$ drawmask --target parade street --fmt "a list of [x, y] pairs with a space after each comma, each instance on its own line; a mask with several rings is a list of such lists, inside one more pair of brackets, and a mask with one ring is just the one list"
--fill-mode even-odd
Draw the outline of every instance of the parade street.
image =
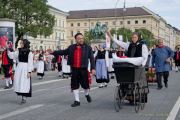
[[92, 98], [92, 102], [90, 103], [87, 102], [82, 89], [80, 96], [81, 106], [73, 108], [70, 105], [74, 102], [73, 95], [70, 89], [70, 79], [59, 79], [57, 76], [57, 72], [46, 72], [44, 80], [38, 80], [36, 74], [33, 74], [32, 93], [32, 98], [27, 99], [27, 103], [20, 106], [21, 97], [17, 97], [17, 96], [12, 89], [8, 90], [3, 89], [4, 82], [2, 79], [0, 82], [1, 87], [0, 90], [0, 120], [180, 120], [180, 109], [179, 111], [180, 103], [180, 86], [179, 88], [180, 80], [180, 72], [176, 73], [174, 71], [170, 73], [169, 84], [168, 88], [163, 87], [163, 90], [157, 90], [156, 84], [149, 84], [150, 92], [148, 99], [148, 102], [142, 112], [140, 109], [139, 113], [135, 113], [133, 106], [128, 103], [124, 104], [120, 112], [116, 112], [114, 108], [114, 91], [117, 84], [115, 79], [111, 81], [107, 88], [98, 88], [98, 86], [94, 80], [92, 85], [90, 94]]

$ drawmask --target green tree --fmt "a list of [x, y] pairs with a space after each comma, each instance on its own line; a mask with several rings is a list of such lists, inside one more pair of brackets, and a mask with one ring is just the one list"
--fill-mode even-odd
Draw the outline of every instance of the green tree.
[[134, 31], [141, 33], [143, 40], [145, 40], [147, 44], [147, 45], [149, 48], [153, 46], [156, 42], [156, 39], [155, 41], [154, 36], [152, 32], [146, 29], [137, 29]]
[[0, 18], [10, 18], [11, 14], [10, 16], [10, 1], [12, 0], [0, 0]]
[[85, 43], [90, 44], [93, 39], [93, 36], [91, 32], [90, 31], [86, 31], [84, 34]]
[[55, 21], [55, 17], [49, 13], [49, 7], [47, 4], [47, 0], [0, 0], [0, 4], [2, 3], [1, 7], [0, 5], [0, 10], [2, 10], [0, 13], [0, 18], [7, 18], [16, 20], [16, 34], [18, 37], [18, 39], [16, 43], [16, 45], [18, 41], [23, 35], [27, 34], [33, 37], [37, 37], [37, 35], [41, 35], [48, 36], [53, 33], [53, 28]]
[[117, 35], [118, 38], [120, 34], [121, 35], [123, 36], [123, 41], [126, 42], [130, 40], [131, 39], [132, 31], [129, 29], [123, 28], [119, 28], [118, 30], [117, 28], [117, 32], [115, 29], [111, 29], [110, 31], [112, 35], [114, 34], [118, 34]]

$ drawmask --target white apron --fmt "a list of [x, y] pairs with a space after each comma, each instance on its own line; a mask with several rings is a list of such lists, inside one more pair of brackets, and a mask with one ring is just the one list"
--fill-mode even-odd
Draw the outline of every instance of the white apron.
[[28, 63], [25, 63], [19, 62], [16, 68], [14, 78], [14, 88], [15, 92], [22, 93], [29, 93], [30, 89], [30, 78], [27, 78], [28, 70]]
[[67, 65], [67, 59], [63, 59], [65, 58], [63, 56], [62, 63], [62, 72], [65, 73], [70, 73], [71, 71], [70, 67], [71, 66]]
[[44, 61], [38, 61], [37, 69], [37, 73], [44, 73]]

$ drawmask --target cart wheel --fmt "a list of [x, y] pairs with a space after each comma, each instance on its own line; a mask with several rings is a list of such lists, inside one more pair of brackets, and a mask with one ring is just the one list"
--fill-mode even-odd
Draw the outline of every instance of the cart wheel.
[[117, 86], [115, 89], [114, 99], [114, 103], [115, 111], [118, 112], [119, 112], [121, 106], [122, 100], [122, 93], [120, 87], [121, 86]]
[[143, 110], [145, 106], [146, 95], [145, 92], [145, 88], [143, 87], [141, 91], [141, 110]]
[[134, 94], [134, 103], [135, 111], [137, 114], [140, 108], [141, 102], [140, 96], [141, 98], [140, 90], [139, 86], [135, 85]]

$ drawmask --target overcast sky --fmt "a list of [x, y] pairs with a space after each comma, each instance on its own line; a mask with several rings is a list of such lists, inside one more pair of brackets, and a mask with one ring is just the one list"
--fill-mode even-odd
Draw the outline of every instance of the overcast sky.
[[[162, 17], [169, 23], [173, 26], [178, 27], [176, 28], [180, 29], [180, 0], [126, 0], [126, 7], [139, 7], [144, 6], [156, 13], [160, 15]], [[80, 10], [95, 9], [114, 8], [117, 0], [48, 0], [48, 3], [53, 6], [59, 9], [67, 12], [71, 10]], [[119, 0], [117, 7], [120, 8], [124, 7], [123, 6], [123, 1], [125, 0]]]

